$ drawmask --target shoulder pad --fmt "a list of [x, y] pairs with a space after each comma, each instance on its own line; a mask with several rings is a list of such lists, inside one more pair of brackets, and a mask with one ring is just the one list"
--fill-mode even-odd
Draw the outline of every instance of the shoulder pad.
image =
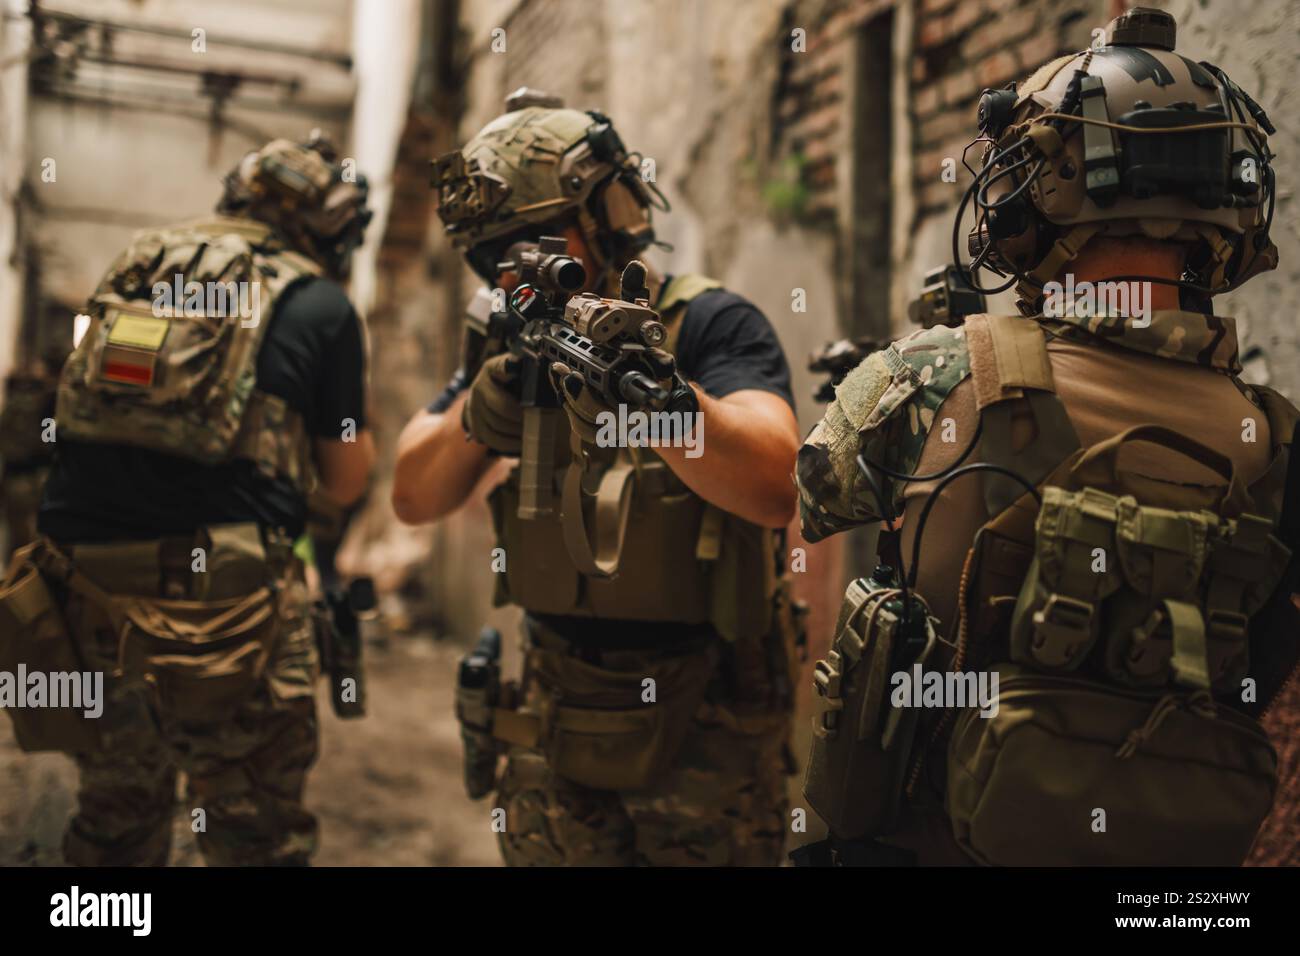
[[[964, 328], [936, 327], [919, 331], [895, 342], [879, 353], [881, 364], [875, 367], [873, 387], [880, 385], [879, 376], [883, 373], [887, 378], [872, 397], [872, 388], [864, 388], [866, 375], [857, 374], [868, 367], [866, 362], [847, 377], [836, 390], [836, 399], [860, 433], [875, 429], [898, 414], [908, 414], [910, 435], [921, 434], [931, 426], [934, 413], [954, 387], [971, 372]], [[872, 398], [868, 406], [862, 400], [868, 397]]]
[[[970, 371], [964, 330], [938, 326], [918, 331], [869, 356], [837, 386], [835, 397], [799, 452], [796, 468], [805, 538], [811, 540], [880, 518], [879, 507], [855, 465], [859, 453], [896, 471], [914, 473], [938, 407]], [[898, 508], [897, 489], [893, 490], [891, 506]], [[882, 427], [897, 421], [897, 427]]]

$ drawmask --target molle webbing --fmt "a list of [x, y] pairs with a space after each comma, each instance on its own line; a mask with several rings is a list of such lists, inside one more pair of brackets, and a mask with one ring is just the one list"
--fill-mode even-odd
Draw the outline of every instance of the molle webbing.
[[[617, 573], [637, 483], [643, 473], [633, 448], [620, 453], [604, 473], [593, 496], [595, 540], [591, 540], [583, 522], [568, 520], [563, 521], [565, 541], [576, 568], [585, 576], [608, 579]], [[689, 302], [702, 293], [722, 286], [715, 280], [701, 275], [687, 274], [675, 277], [662, 288], [656, 307], [668, 332], [663, 349], [675, 355]], [[583, 478], [589, 466], [580, 436], [574, 432], [571, 441], [571, 465], [566, 469], [562, 485], [562, 514], [569, 515], [580, 513], [583, 499]], [[721, 548], [722, 512], [711, 504], [706, 506], [696, 547], [696, 558], [703, 561], [717, 560]]]
[[[582, 448], [577, 441], [560, 443], [558, 434], [554, 461], [566, 515], [585, 508], [585, 522], [564, 520], [556, 513], [530, 519], [520, 518], [519, 469], [489, 497], [498, 539], [508, 557], [505, 574], [499, 575], [495, 603], [513, 602], [536, 614], [696, 624], [710, 622], [727, 640], [761, 637], [770, 629], [776, 584], [773, 534], [709, 504], [693, 494], [651, 450]], [[669, 332], [665, 349], [674, 353], [687, 305], [697, 295], [720, 286], [715, 280], [686, 274], [667, 283], [655, 303]], [[569, 463], [583, 456], [595, 467], [568, 469]]]

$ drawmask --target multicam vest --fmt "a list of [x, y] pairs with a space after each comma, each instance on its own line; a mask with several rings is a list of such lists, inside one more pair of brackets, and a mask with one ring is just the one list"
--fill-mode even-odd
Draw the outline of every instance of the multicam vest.
[[[708, 503], [688, 489], [651, 449], [612, 448], [602, 463], [604, 475], [625, 476], [631, 481], [631, 501], [618, 575], [608, 580], [581, 574], [569, 554], [561, 515], [525, 520], [517, 516], [520, 492], [518, 467], [489, 497], [499, 545], [507, 555], [506, 572], [498, 577], [496, 604], [514, 603], [533, 613], [681, 623], [712, 623], [727, 640], [761, 637], [770, 627], [777, 582], [774, 534]], [[666, 350], [674, 351], [689, 301], [721, 284], [699, 275], [676, 276], [662, 291], [655, 307], [669, 330]], [[570, 429], [561, 426], [556, 437], [554, 483], [560, 489], [570, 460]], [[595, 508], [618, 507], [619, 490], [602, 500], [597, 494]]]
[[256, 362], [265, 331], [286, 288], [321, 271], [315, 263], [283, 246], [268, 227], [251, 220], [220, 218], [140, 233], [111, 266], [87, 304], [91, 325], [66, 363], [60, 381], [56, 416], [60, 434], [81, 441], [140, 447], [214, 465], [237, 459], [253, 460], [264, 474], [285, 478], [306, 495], [316, 483], [310, 444], [302, 417], [283, 400], [256, 388]]

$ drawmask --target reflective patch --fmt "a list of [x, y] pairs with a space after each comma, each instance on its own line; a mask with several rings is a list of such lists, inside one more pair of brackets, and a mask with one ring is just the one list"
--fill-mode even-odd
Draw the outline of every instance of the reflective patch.
[[118, 310], [112, 310], [107, 317], [111, 324], [101, 359], [100, 380], [149, 388], [154, 382], [157, 357], [170, 327], [170, 320]]
[[146, 350], [125, 348], [110, 345], [104, 348], [100, 373], [100, 380], [145, 387], [152, 386], [154, 378], [156, 353]]
[[107, 340], [110, 345], [114, 345], [157, 352], [161, 347], [170, 326], [169, 320], [157, 317], [126, 313], [120, 310], [115, 310], [110, 314], [112, 322]]

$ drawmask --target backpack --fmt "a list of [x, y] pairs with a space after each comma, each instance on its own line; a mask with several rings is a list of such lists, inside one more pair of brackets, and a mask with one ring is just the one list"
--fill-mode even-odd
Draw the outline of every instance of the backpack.
[[265, 331], [286, 288], [321, 271], [311, 260], [282, 247], [267, 227], [251, 220], [222, 219], [139, 233], [109, 269], [87, 304], [90, 326], [62, 369], [56, 415], [59, 434], [81, 441], [136, 446], [215, 466], [241, 457], [253, 461], [266, 475], [284, 477], [305, 493], [314, 483], [310, 444], [302, 417], [282, 399], [256, 389], [256, 361]]

